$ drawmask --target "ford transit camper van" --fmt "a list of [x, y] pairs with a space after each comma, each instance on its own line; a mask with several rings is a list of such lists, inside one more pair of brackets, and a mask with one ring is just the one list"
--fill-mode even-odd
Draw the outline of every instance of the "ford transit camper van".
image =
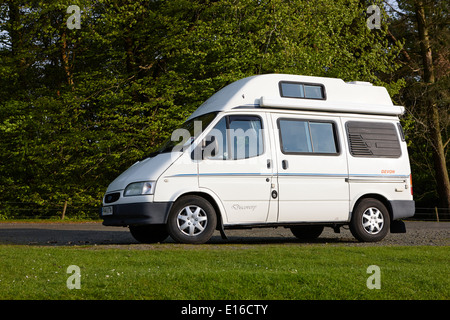
[[134, 164], [109, 185], [104, 196], [101, 217], [105, 226], [127, 226], [137, 241], [147, 243], [163, 241], [170, 235], [175, 241], [185, 243], [205, 243], [217, 229], [225, 239], [227, 229], [261, 227], [288, 227], [297, 238], [308, 239], [319, 237], [325, 226], [338, 231], [341, 226], [348, 225], [355, 238], [361, 241], [380, 241], [390, 232], [405, 232], [404, 223], [400, 220], [414, 215], [415, 208], [413, 198], [411, 174], [406, 141], [399, 120], [405, 108], [393, 104], [386, 89], [366, 82], [345, 82], [341, 79], [279, 74], [266, 74], [241, 79], [221, 89], [201, 105], [158, 151], [148, 158]]

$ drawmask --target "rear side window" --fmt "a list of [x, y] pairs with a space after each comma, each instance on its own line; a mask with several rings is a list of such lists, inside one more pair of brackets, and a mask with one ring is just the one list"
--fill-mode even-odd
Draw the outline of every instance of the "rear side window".
[[397, 158], [401, 156], [401, 148], [396, 128], [393, 123], [370, 122], [350, 121], [346, 123], [346, 127], [349, 144], [350, 154], [355, 157], [374, 157]]
[[338, 150], [334, 125], [332, 122], [320, 122], [304, 120], [288, 119], [279, 119], [278, 123], [280, 134], [282, 152], [288, 154], [337, 154]]

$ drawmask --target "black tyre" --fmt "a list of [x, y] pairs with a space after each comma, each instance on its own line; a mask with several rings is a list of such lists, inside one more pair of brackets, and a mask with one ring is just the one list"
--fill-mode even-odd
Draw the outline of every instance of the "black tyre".
[[296, 238], [303, 240], [310, 240], [318, 238], [321, 234], [323, 232], [324, 226], [318, 225], [298, 225], [300, 226], [296, 226], [290, 227], [291, 231]]
[[213, 206], [208, 201], [201, 197], [197, 196], [185, 196], [176, 201], [172, 208], [168, 218], [167, 229], [169, 234], [176, 242], [195, 244], [199, 244], [207, 242], [211, 237], [217, 225], [217, 217]]
[[130, 231], [133, 237], [138, 241], [142, 243], [155, 243], [164, 241], [169, 235], [166, 229], [166, 225], [142, 225], [140, 226], [129, 226]]
[[388, 210], [383, 203], [375, 199], [368, 198], [361, 201], [353, 212], [350, 224], [350, 230], [354, 237], [360, 241], [365, 242], [374, 242], [381, 241], [388, 233], [390, 226], [390, 218]]

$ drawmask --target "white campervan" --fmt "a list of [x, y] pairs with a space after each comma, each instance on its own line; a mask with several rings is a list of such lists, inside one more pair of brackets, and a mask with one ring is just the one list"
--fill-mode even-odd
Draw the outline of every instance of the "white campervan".
[[176, 241], [186, 243], [205, 243], [217, 229], [226, 238], [224, 230], [234, 228], [269, 227], [289, 227], [296, 237], [304, 239], [319, 237], [324, 227], [332, 227], [338, 233], [341, 226], [348, 224], [353, 235], [360, 241], [380, 241], [389, 232], [406, 232], [402, 219], [413, 216], [415, 209], [412, 193], [411, 174], [406, 142], [398, 117], [405, 111], [403, 107], [393, 105], [386, 89], [366, 82], [345, 82], [340, 79], [280, 74], [268, 74], [245, 78], [226, 86], [201, 105], [158, 151], [148, 158], [133, 165], [110, 184], [104, 197], [101, 218], [106, 226], [128, 226], [135, 239], [145, 243], [162, 241], [170, 235]]

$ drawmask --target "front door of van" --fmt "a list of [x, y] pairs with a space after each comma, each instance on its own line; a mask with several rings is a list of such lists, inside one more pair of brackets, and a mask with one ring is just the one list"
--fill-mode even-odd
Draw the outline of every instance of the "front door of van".
[[215, 140], [215, 149], [212, 153], [206, 145], [202, 160], [198, 162], [199, 178], [199, 187], [215, 194], [220, 200], [225, 209], [226, 216], [224, 222], [230, 224], [253, 224], [267, 222], [270, 216], [276, 221], [277, 210], [276, 206], [270, 207], [271, 193], [271, 188], [273, 181], [273, 166], [269, 136], [264, 130], [267, 126], [266, 115], [252, 115], [241, 113], [223, 116], [208, 134], [206, 141]]
[[347, 161], [343, 143], [344, 139], [342, 130], [338, 130], [339, 126], [338, 118], [329, 117], [307, 116], [303, 117], [290, 114], [272, 114], [276, 147], [276, 165], [278, 173], [278, 193], [279, 205], [278, 222], [332, 222], [347, 221], [349, 214], [349, 194]]

